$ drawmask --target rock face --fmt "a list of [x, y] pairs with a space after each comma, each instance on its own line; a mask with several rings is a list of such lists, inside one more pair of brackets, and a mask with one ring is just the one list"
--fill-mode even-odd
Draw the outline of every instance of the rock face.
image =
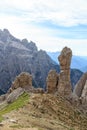
[[73, 94], [79, 97], [81, 97], [82, 93], [83, 90], [87, 79], [87, 73], [83, 74], [83, 75], [75, 86], [75, 88], [73, 92]]
[[81, 100], [82, 98], [82, 104], [87, 104], [87, 80], [86, 80], [84, 88], [82, 91]]
[[47, 92], [49, 93], [53, 93], [57, 91], [57, 89], [59, 77], [56, 71], [54, 70], [50, 70], [48, 74], [48, 76], [46, 80], [47, 86]]
[[74, 102], [77, 98], [77, 102], [80, 100], [79, 104], [82, 105], [86, 105], [87, 103], [87, 73], [84, 73], [82, 77], [80, 79], [76, 85], [74, 90], [73, 92], [73, 96]]
[[58, 57], [60, 64], [60, 73], [59, 78], [58, 91], [59, 93], [65, 95], [65, 96], [69, 96], [72, 91], [71, 83], [70, 78], [70, 66], [72, 54], [72, 52], [70, 48], [65, 47], [61, 52], [60, 56]]
[[19, 75], [18, 75], [12, 84], [11, 89], [10, 87], [9, 92], [11, 92], [15, 89], [20, 88], [28, 89], [31, 90], [32, 88], [32, 76], [28, 73], [23, 72]]

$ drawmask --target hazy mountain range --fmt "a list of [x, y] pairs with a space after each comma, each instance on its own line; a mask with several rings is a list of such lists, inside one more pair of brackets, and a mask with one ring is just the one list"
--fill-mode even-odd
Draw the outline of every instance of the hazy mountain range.
[[[87, 56], [79, 56], [73, 55], [72, 58], [71, 64], [71, 68], [75, 68], [81, 70], [82, 72], [86, 72], [87, 70]], [[58, 64], [59, 64], [58, 59], [58, 55], [59, 57], [60, 52], [47, 52], [48, 55]]]

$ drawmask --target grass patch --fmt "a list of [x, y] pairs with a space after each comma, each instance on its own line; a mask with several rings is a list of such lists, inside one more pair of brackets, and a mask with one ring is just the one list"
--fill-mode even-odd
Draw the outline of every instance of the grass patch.
[[24, 92], [19, 98], [12, 103], [8, 105], [2, 110], [0, 112], [0, 121], [4, 120], [3, 119], [3, 117], [2, 116], [7, 113], [11, 112], [12, 110], [16, 110], [24, 106], [25, 104], [26, 106], [26, 104], [29, 100], [29, 94], [28, 94]]
[[14, 125], [9, 127], [14, 128], [18, 128], [19, 129], [24, 127], [20, 125]]

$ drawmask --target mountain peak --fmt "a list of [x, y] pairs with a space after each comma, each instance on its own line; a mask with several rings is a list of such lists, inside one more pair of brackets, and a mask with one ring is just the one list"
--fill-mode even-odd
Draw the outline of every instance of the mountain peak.
[[3, 35], [7, 36], [11, 35], [8, 29], [5, 29], [1, 30], [0, 28], [0, 36], [4, 36]]
[[2, 29], [4, 30], [0, 30], [0, 41], [1, 41], [5, 43], [9, 43], [9, 41], [20, 41], [20, 40], [16, 38], [10, 33], [8, 29]]
[[11, 34], [10, 33], [8, 29], [3, 29], [3, 32], [7, 34]]
[[28, 41], [25, 37], [23, 40], [22, 38], [22, 43], [28, 43]]

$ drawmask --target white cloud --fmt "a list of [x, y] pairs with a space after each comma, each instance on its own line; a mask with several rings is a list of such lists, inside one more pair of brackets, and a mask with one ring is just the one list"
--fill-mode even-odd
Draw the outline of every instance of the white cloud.
[[[61, 51], [64, 46], [68, 46], [74, 51], [72, 52], [78, 55], [87, 55], [87, 39], [83, 40], [75, 39], [66, 39], [56, 36], [56, 32], [58, 34], [63, 33], [58, 30], [52, 28], [39, 27], [33, 24], [33, 21], [39, 22], [47, 20], [52, 22], [58, 25], [69, 26], [74, 26], [80, 24], [87, 24], [87, 0], [44, 0], [20, 0], [2, 0], [4, 1], [0, 1], [0, 27], [1, 29], [6, 28], [8, 28], [11, 33], [15, 36], [21, 39], [26, 37], [28, 40], [32, 40], [38, 44], [36, 45], [40, 48], [38, 49], [42, 49], [50, 51]], [[17, 12], [18, 10], [19, 14], [18, 16]]]
[[[44, 20], [50, 20], [55, 23], [59, 25], [67, 26], [71, 26], [79, 24], [87, 24], [87, 0], [61, 0], [63, 1], [59, 0], [36, 0], [38, 1], [34, 0], [11, 0], [13, 1], [9, 0], [4, 0], [0, 2], [1, 8], [5, 8], [4, 9], [8, 7], [8, 9], [12, 8], [16, 10], [17, 9], [21, 11], [21, 14], [27, 15], [27, 17], [31, 19], [28, 19], [32, 21], [39, 20], [37, 21]], [[25, 12], [22, 12], [23, 11]]]

